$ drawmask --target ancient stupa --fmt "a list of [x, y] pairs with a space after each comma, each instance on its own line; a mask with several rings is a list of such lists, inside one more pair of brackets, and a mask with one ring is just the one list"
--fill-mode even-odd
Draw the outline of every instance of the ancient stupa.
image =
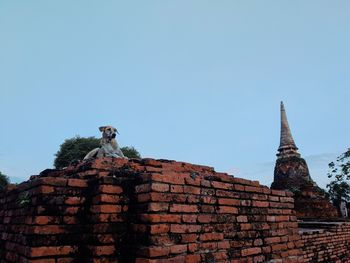
[[324, 192], [311, 178], [306, 161], [301, 157], [292, 135], [288, 122], [286, 113], [283, 102], [281, 102], [281, 125], [280, 144], [278, 150], [276, 163], [274, 173], [274, 181], [271, 186], [272, 189], [284, 190], [288, 190], [294, 193], [295, 203], [295, 209], [299, 218], [304, 219], [311, 219], [332, 218], [337, 217], [337, 211], [325, 197]]

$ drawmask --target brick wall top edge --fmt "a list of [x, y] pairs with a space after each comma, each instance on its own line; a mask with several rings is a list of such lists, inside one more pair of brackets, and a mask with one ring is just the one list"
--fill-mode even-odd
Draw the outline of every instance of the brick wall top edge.
[[[128, 171], [132, 173], [143, 172], [147, 172], [147, 167], [151, 167], [155, 169], [158, 169], [162, 172], [167, 171], [190, 172], [203, 173], [213, 177], [216, 180], [236, 184], [246, 185], [248, 186], [265, 188], [270, 191], [267, 186], [260, 185], [258, 181], [253, 181], [235, 177], [226, 173], [215, 172], [214, 168], [207, 166], [192, 164], [184, 162], [178, 162], [173, 160], [157, 159], [146, 158], [144, 159], [129, 159], [111, 158], [107, 157], [85, 162], [80, 162], [79, 164], [59, 170], [53, 169], [47, 169], [41, 172], [39, 175], [31, 176], [30, 180], [23, 182], [20, 184], [15, 186], [11, 185], [0, 193], [0, 197], [9, 193], [10, 192], [14, 193], [20, 190], [21, 191], [42, 184], [47, 184], [43, 181], [36, 181], [40, 178], [44, 178], [53, 177], [58, 179], [56, 180], [61, 180], [64, 178], [79, 177], [78, 175], [88, 171], [95, 170], [98, 172], [108, 172], [112, 170], [119, 169], [122, 171]], [[291, 192], [272, 190], [272, 195], [283, 196], [292, 196]]]

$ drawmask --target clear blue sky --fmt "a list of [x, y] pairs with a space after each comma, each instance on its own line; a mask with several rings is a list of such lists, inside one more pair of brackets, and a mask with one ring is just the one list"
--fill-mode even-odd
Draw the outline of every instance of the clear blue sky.
[[350, 1], [203, 1], [16, 1], [0, 1], [0, 110], [2, 127], [0, 133], [0, 170], [17, 182], [52, 166], [54, 154], [65, 139], [75, 136], [99, 136], [98, 126], [108, 124], [115, 126], [120, 130], [119, 142], [122, 146], [133, 145], [146, 157], [172, 159], [213, 166], [219, 171], [230, 172], [238, 176], [258, 180], [265, 184], [271, 183], [276, 151], [279, 143], [279, 101], [284, 100], [293, 135], [302, 155], [308, 159], [313, 178], [320, 181], [329, 161], [350, 146], [349, 100], [350, 96]]

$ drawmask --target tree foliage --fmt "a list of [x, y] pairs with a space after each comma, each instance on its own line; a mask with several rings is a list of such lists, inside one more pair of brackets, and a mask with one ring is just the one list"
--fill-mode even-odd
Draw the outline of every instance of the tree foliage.
[[5, 186], [9, 184], [9, 180], [8, 176], [7, 176], [4, 174], [0, 172], [0, 190], [4, 188]]
[[121, 147], [121, 149], [124, 155], [129, 158], [135, 158], [140, 159], [141, 157], [140, 153], [132, 146], [129, 147], [127, 146], [123, 147]]
[[[60, 145], [60, 149], [58, 151], [55, 155], [56, 157], [54, 161], [54, 165], [56, 169], [61, 169], [61, 168], [69, 166], [72, 162], [82, 160], [88, 152], [100, 146], [100, 139], [93, 137], [83, 137], [77, 136], [66, 140]], [[126, 157], [131, 158], [141, 158], [139, 152], [133, 147], [122, 147], [121, 149]]]
[[343, 197], [350, 202], [350, 187], [349, 183], [350, 177], [350, 148], [345, 152], [337, 157], [336, 161], [329, 163], [329, 167], [328, 178], [332, 178], [332, 180], [327, 186], [330, 197], [334, 202], [339, 202]]

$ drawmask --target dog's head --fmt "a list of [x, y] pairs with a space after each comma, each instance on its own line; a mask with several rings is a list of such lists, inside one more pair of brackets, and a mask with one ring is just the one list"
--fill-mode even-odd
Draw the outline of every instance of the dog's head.
[[111, 126], [102, 126], [98, 128], [102, 132], [102, 136], [103, 138], [112, 139], [116, 137], [116, 133], [118, 133], [119, 134], [116, 128], [115, 128]]

